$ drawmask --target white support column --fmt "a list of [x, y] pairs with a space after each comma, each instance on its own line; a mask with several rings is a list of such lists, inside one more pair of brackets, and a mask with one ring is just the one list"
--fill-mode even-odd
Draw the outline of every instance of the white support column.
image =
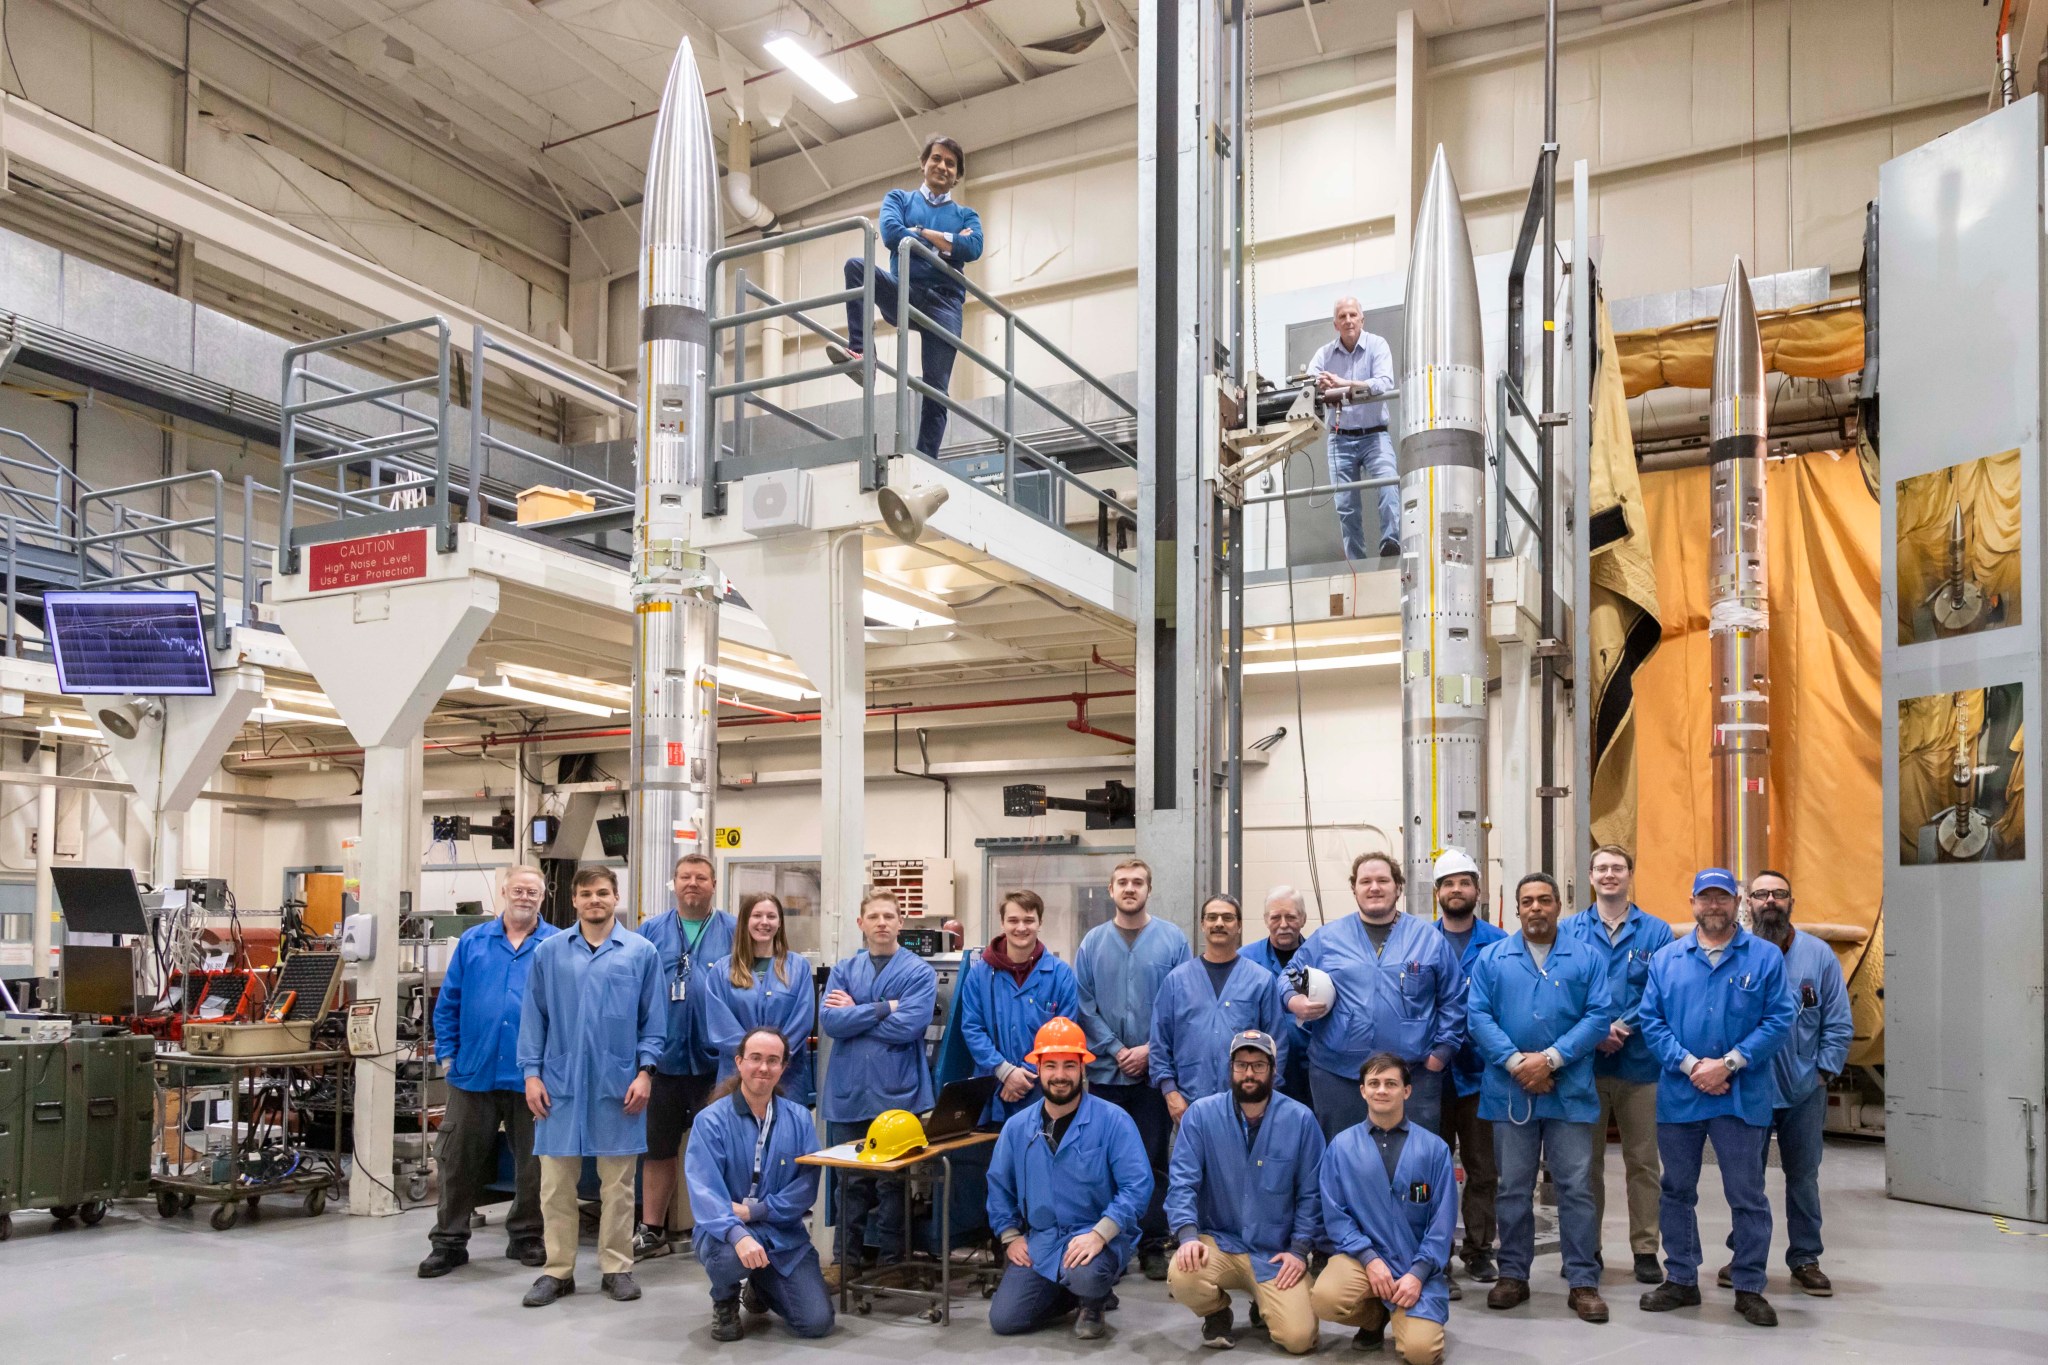
[[52, 870], [57, 831], [57, 788], [52, 780], [58, 773], [58, 752], [54, 744], [47, 744], [37, 751], [38, 772], [45, 780], [36, 791], [37, 818], [36, 823], [35, 894], [32, 933], [33, 969], [35, 976], [48, 980], [55, 975], [56, 961], [54, 946], [54, 889]]
[[852, 937], [849, 927], [865, 889], [864, 785], [866, 708], [862, 538], [859, 531], [838, 533], [828, 544], [826, 555], [826, 670], [815, 679], [821, 691], [821, 899], [824, 907], [823, 944], [828, 960], [836, 960]]
[[364, 835], [358, 909], [375, 917], [376, 950], [370, 960], [356, 964], [356, 998], [380, 1001], [377, 1023], [378, 1056], [356, 1062], [354, 1100], [354, 1176], [350, 1183], [350, 1213], [377, 1216], [399, 1213], [393, 1178], [393, 1132], [399, 940], [401, 920], [418, 896], [423, 818], [423, 743], [417, 727], [408, 740], [366, 748], [364, 761], [362, 823]]
[[1392, 179], [1396, 189], [1394, 240], [1399, 244], [1401, 267], [1404, 271], [1412, 245], [1416, 213], [1419, 208], [1431, 159], [1425, 131], [1426, 122], [1423, 90], [1427, 66], [1426, 36], [1418, 32], [1414, 10], [1402, 10], [1396, 14], [1394, 81], [1394, 137]]

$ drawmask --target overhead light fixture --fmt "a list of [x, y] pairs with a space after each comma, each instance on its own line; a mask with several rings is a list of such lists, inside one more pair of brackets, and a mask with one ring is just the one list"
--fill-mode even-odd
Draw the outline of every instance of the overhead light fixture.
[[505, 677], [585, 695], [621, 708], [630, 704], [631, 690], [628, 686], [522, 665], [508, 663], [499, 665], [498, 672]]
[[1329, 656], [1244, 664], [1242, 674], [1249, 675], [1338, 670], [1360, 668], [1399, 663], [1400, 651], [1385, 651], [1375, 653]]
[[37, 727], [39, 733], [55, 736], [104, 741], [104, 736], [99, 729], [70, 724], [62, 720], [56, 720]]
[[817, 57], [801, 46], [793, 36], [786, 34], [775, 34], [764, 43], [765, 50], [791, 72], [830, 102], [837, 104], [849, 102], [856, 98], [856, 93], [849, 84], [830, 69]]
[[871, 587], [863, 589], [863, 612], [865, 617], [887, 625], [907, 629], [954, 624], [956, 619], [935, 609], [940, 605], [936, 599], [928, 599], [932, 605], [926, 606], [906, 592], [902, 598]]
[[504, 683], [489, 685], [480, 683], [469, 690], [505, 699], [541, 705], [553, 709], [600, 718], [611, 718], [617, 709], [604, 704], [565, 697]]
[[1244, 646], [1246, 652], [1269, 652], [1296, 649], [1322, 649], [1346, 646], [1392, 643], [1401, 639], [1399, 632], [1380, 633], [1334, 637], [1306, 637], [1292, 642], [1283, 630], [1271, 638], [1247, 641]]
[[254, 709], [248, 719], [269, 723], [306, 723], [338, 727], [343, 724], [337, 716], [326, 716], [268, 705]]
[[720, 663], [716, 670], [718, 681], [739, 689], [782, 698], [786, 700], [798, 701], [817, 698], [820, 694], [792, 681]]

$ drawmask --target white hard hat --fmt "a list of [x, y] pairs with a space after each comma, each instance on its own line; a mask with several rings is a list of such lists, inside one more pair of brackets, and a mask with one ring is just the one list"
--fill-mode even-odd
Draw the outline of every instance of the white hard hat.
[[1314, 1003], [1333, 1008], [1337, 1000], [1337, 990], [1333, 979], [1321, 969], [1312, 967], [1289, 968], [1287, 976], [1294, 989]]
[[1433, 881], [1439, 882], [1449, 876], [1468, 873], [1478, 881], [1481, 870], [1471, 856], [1458, 847], [1446, 847], [1436, 858], [1433, 870]]

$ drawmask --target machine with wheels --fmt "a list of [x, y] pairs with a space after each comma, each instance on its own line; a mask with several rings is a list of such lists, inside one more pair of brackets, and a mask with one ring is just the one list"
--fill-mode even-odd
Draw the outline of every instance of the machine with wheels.
[[151, 1062], [155, 1040], [96, 1026], [79, 1025], [68, 1040], [53, 1042], [0, 1042], [0, 1241], [11, 1233], [11, 1214], [20, 1209], [43, 1209], [59, 1220], [98, 1224], [112, 1200], [149, 1194], [153, 1096]]
[[[298, 1100], [322, 1073], [348, 1060], [347, 1054], [329, 1049], [269, 1057], [201, 1056], [186, 1052], [161, 1052], [154, 1060], [166, 1097], [159, 1166], [151, 1183], [160, 1216], [170, 1218], [202, 1201], [216, 1204], [210, 1222], [220, 1232], [234, 1227], [244, 1215], [255, 1216], [266, 1198], [299, 1200], [307, 1217], [323, 1214], [329, 1195], [340, 1187], [341, 1155], [338, 1149], [319, 1150], [308, 1141]], [[188, 1140], [185, 1116], [198, 1105], [204, 1113], [219, 1103], [226, 1112], [225, 1131], [211, 1131], [202, 1151]]]

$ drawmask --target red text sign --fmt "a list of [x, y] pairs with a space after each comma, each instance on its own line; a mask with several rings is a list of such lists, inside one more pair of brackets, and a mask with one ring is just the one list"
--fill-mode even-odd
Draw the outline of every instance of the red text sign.
[[308, 590], [314, 593], [377, 585], [425, 578], [428, 564], [428, 529], [423, 528], [308, 546]]

